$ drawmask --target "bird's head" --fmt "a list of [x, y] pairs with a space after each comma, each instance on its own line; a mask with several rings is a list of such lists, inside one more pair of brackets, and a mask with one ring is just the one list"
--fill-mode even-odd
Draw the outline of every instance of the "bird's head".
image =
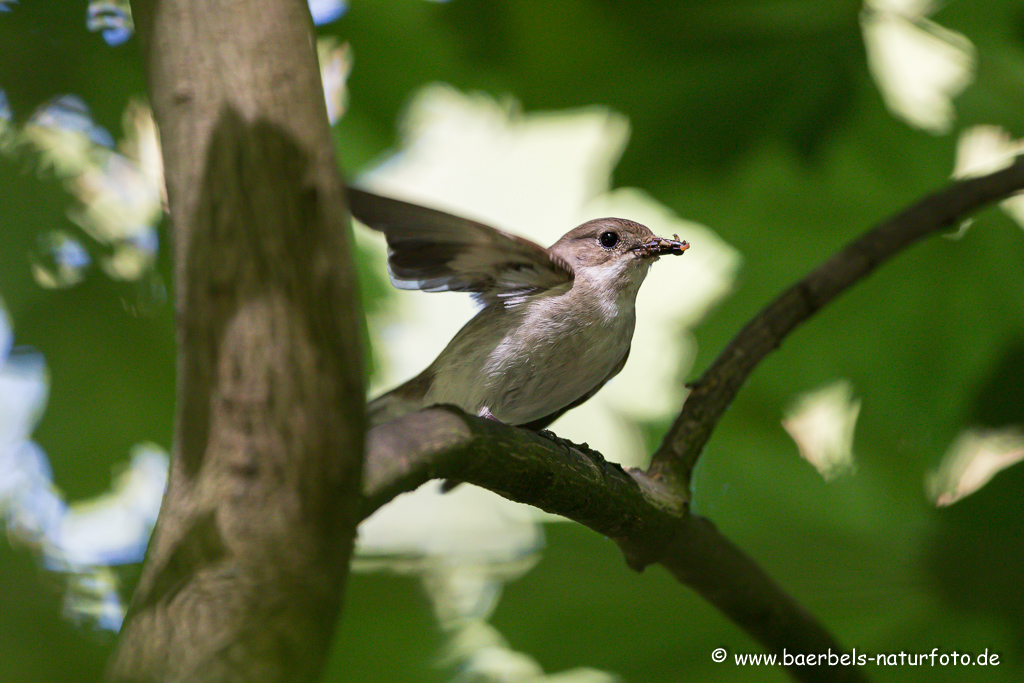
[[550, 253], [570, 266], [578, 279], [583, 278], [593, 281], [606, 281], [614, 285], [615, 290], [635, 289], [643, 280], [650, 265], [661, 255], [681, 255], [690, 245], [676, 236], [672, 239], [659, 238], [646, 226], [629, 220], [617, 218], [599, 218], [587, 222], [571, 230], [549, 248]]

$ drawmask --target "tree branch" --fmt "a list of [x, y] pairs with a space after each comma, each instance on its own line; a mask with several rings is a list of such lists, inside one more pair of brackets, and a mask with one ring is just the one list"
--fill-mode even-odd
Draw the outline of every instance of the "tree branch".
[[790, 332], [842, 293], [909, 246], [926, 236], [949, 229], [968, 214], [1024, 188], [1024, 155], [1005, 169], [986, 176], [959, 181], [925, 198], [865, 234], [831, 257], [781, 294], [746, 324], [702, 376], [693, 384], [679, 414], [654, 455], [647, 474], [688, 492], [692, 470], [718, 422], [748, 377], [762, 360], [777, 347]]
[[[441, 406], [406, 415], [374, 429], [368, 433], [363, 489], [363, 518], [402, 492], [410, 491], [432, 478], [448, 478], [480, 485], [505, 497], [568, 517], [613, 539], [673, 539], [683, 506], [664, 486], [647, 479], [642, 473], [628, 474], [619, 464], [607, 462], [599, 453], [525, 429], [511, 427], [495, 421], [466, 415], [454, 407]], [[610, 509], [608, 499], [617, 503]], [[639, 569], [647, 562], [637, 561]]]
[[[720, 534], [710, 521], [690, 514], [676, 493], [637, 470], [627, 471], [596, 452], [559, 439], [462, 413], [454, 408], [436, 407], [402, 417], [369, 431], [364, 479], [364, 517], [397, 495], [414, 489], [431, 478], [455, 478], [487, 488], [509, 499], [560, 514], [616, 541], [632, 568], [639, 570], [652, 563], [660, 563], [679, 581], [697, 591], [772, 652], [842, 653], [842, 647], [817, 620], [785, 593], [755, 562]], [[789, 672], [800, 681], [858, 681], [864, 678], [855, 667], [792, 667]]]

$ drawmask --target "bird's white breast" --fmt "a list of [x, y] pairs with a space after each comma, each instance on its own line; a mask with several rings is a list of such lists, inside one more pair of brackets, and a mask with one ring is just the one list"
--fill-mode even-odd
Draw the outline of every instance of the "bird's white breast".
[[621, 273], [598, 273], [588, 282], [576, 281], [575, 290], [552, 291], [533, 298], [516, 307], [489, 306], [465, 326], [432, 365], [435, 377], [424, 403], [452, 403], [471, 413], [478, 413], [485, 408], [497, 419], [510, 424], [521, 424], [545, 417], [571, 403], [604, 382], [629, 349], [635, 321], [633, 301], [639, 283], [609, 298], [607, 288], [598, 286], [604, 277], [621, 277]]

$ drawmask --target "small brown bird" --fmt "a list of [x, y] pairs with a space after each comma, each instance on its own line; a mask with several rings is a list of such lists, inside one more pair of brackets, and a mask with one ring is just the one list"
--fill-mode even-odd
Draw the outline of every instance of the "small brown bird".
[[547, 249], [528, 240], [446, 213], [351, 188], [347, 189], [351, 214], [368, 226], [385, 234], [389, 249], [388, 263], [392, 283], [402, 289], [470, 292], [483, 307], [421, 374], [369, 403], [368, 419], [373, 426], [434, 404], [452, 404], [470, 413], [536, 429], [544, 428], [568, 410], [586, 401], [623, 368], [629, 353], [635, 321], [635, 298], [651, 264], [664, 254], [680, 255], [690, 246], [685, 240], [659, 238], [640, 223], [618, 218], [598, 218], [576, 227]]

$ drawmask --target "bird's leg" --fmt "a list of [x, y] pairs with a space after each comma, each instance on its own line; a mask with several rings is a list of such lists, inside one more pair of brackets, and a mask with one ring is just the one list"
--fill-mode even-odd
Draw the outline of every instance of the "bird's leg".
[[501, 421], [499, 420], [490, 412], [489, 407], [485, 406], [478, 411], [477, 416], [497, 422], [501, 423]]

